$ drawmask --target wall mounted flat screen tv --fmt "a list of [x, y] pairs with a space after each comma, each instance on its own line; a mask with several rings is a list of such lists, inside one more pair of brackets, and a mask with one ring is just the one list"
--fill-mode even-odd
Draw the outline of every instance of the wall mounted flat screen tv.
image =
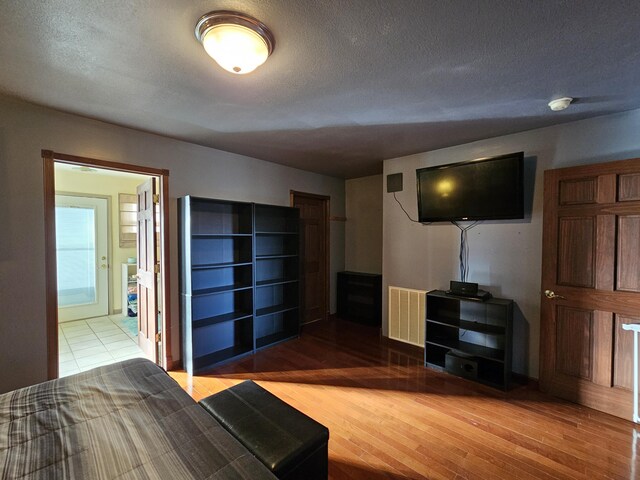
[[472, 220], [515, 219], [524, 219], [523, 178], [523, 151], [500, 156], [419, 169], [416, 171], [417, 179], [418, 204], [419, 222], [425, 222]]

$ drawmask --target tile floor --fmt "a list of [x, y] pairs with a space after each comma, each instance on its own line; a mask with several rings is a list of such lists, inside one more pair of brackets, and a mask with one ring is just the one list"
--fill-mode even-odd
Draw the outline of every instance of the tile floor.
[[66, 322], [59, 324], [59, 376], [62, 377], [101, 366], [136, 357], [145, 357], [142, 350], [138, 347], [136, 333], [129, 330], [125, 324], [127, 317], [120, 315], [109, 316]]

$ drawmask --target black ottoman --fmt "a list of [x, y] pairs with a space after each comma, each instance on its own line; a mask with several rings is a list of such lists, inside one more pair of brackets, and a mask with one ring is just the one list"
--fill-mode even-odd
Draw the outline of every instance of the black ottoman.
[[328, 446], [329, 430], [319, 423], [279, 399], [252, 381], [248, 380], [235, 386], [206, 398], [199, 402], [208, 412], [280, 479], [328, 479]]

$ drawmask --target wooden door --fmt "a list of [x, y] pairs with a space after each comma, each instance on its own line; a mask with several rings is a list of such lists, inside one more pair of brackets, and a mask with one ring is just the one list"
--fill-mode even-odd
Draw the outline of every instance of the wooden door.
[[632, 419], [633, 357], [633, 333], [622, 329], [622, 323], [640, 323], [640, 159], [545, 171], [541, 323], [541, 359], [540, 388], [558, 396], [627, 419]]
[[329, 197], [320, 196], [298, 192], [292, 192], [292, 206], [299, 208], [300, 212], [301, 232], [301, 247], [300, 255], [302, 266], [301, 282], [302, 294], [301, 323], [303, 324], [327, 318], [328, 311], [329, 285], [329, 232], [328, 225]]
[[159, 266], [157, 259], [157, 248], [155, 204], [158, 203], [156, 194], [155, 179], [151, 178], [137, 187], [137, 229], [138, 271], [137, 275], [138, 285], [138, 344], [151, 361], [157, 362], [156, 335], [158, 331], [157, 324], [158, 318], [157, 285]]

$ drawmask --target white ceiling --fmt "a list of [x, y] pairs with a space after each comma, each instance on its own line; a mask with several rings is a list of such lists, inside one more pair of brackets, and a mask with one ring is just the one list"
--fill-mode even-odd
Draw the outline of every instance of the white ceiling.
[[[0, 92], [66, 111], [225, 150], [348, 179], [381, 172], [381, 160], [522, 130], [640, 107], [640, 1], [571, 0], [484, 0], [249, 0], [245, 1], [109, 0], [0, 0]], [[251, 74], [237, 77], [222, 70], [208, 57], [193, 35], [195, 23], [202, 14], [220, 9], [241, 11], [265, 22], [276, 36], [276, 49], [267, 63]], [[556, 114], [546, 106], [550, 99], [568, 95], [578, 99], [570, 109]]]

